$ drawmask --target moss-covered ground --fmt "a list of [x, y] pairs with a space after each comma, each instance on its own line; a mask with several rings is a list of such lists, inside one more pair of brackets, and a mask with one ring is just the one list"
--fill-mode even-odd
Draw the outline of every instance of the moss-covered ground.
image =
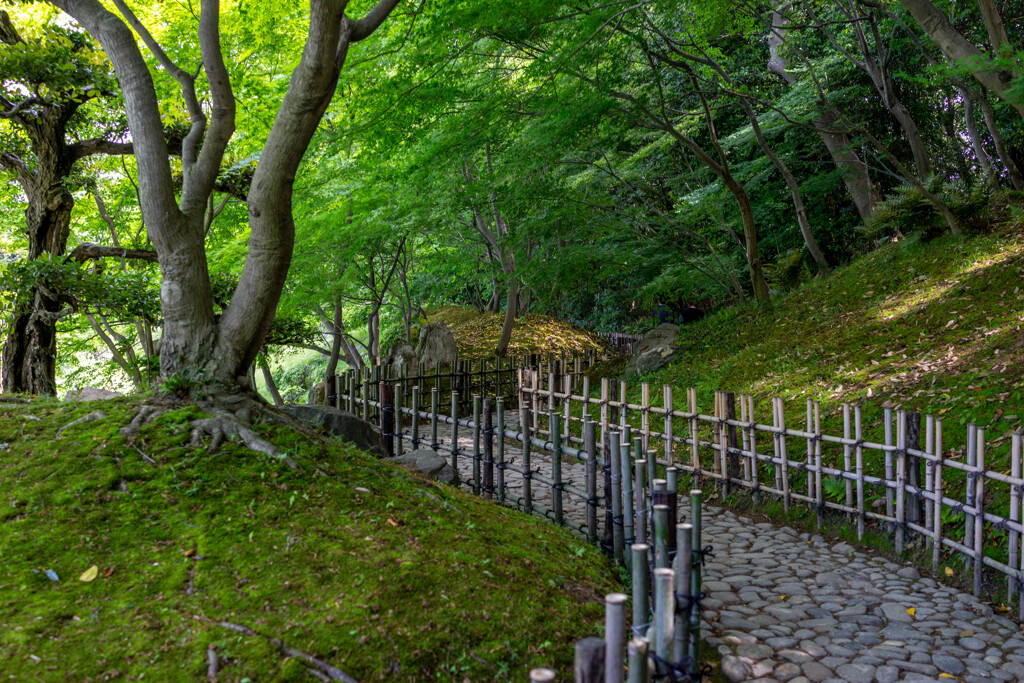
[[[508, 353], [514, 356], [537, 353], [544, 354], [565, 352], [569, 354], [589, 350], [605, 350], [608, 346], [598, 335], [561, 320], [545, 315], [529, 314], [516, 319], [510, 341]], [[504, 314], [480, 313], [472, 309], [448, 305], [428, 311], [427, 322], [445, 321], [452, 331], [457, 343], [459, 357], [469, 360], [484, 358], [493, 358], [504, 320]]]
[[[174, 406], [129, 442], [117, 430], [132, 418], [142, 399], [119, 399], [104, 403], [66, 404], [49, 401], [0, 405], [0, 678], [19, 681], [206, 680], [208, 648], [214, 648], [222, 665], [219, 681], [314, 680], [297, 651], [327, 662], [359, 680], [444, 681], [525, 680], [528, 668], [547, 664], [570, 676], [573, 643], [580, 637], [601, 634], [604, 594], [618, 588], [613, 570], [598, 551], [551, 524], [413, 476], [339, 443], [316, 440], [275, 424], [257, 428], [302, 465], [298, 472], [279, 461], [227, 443], [213, 454], [190, 446], [188, 420], [200, 415], [193, 405]], [[59, 428], [98, 409], [106, 414], [100, 420]], [[218, 622], [237, 624], [259, 635], [230, 630]], [[288, 657], [271, 638], [293, 651]]]

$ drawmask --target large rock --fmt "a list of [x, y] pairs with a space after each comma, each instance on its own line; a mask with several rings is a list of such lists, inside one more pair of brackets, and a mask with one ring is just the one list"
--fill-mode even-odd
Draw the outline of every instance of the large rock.
[[410, 344], [402, 342], [396, 344], [391, 347], [384, 361], [386, 365], [392, 366], [392, 377], [397, 377], [400, 371], [400, 366], [405, 365], [407, 375], [415, 375], [418, 361], [416, 352]]
[[351, 443], [360, 449], [383, 459], [387, 455], [381, 431], [373, 425], [350, 413], [329, 406], [305, 404], [307, 405], [285, 405], [280, 408], [297, 418], [311, 423]]
[[313, 405], [322, 406], [328, 404], [325, 383], [321, 381], [313, 385], [308, 392], [307, 403]]
[[83, 388], [69, 390], [65, 396], [64, 401], [78, 402], [87, 401], [106, 400], [122, 396], [122, 394], [104, 389], [92, 387], [85, 387]]
[[458, 485], [459, 477], [446, 458], [429, 449], [419, 449], [391, 459], [391, 462], [403, 468], [447, 484]]
[[633, 353], [626, 370], [627, 375], [640, 375], [654, 372], [668, 365], [676, 354], [675, 342], [678, 336], [679, 326], [669, 323], [663, 323], [645, 335]]
[[416, 355], [419, 361], [425, 364], [427, 368], [433, 368], [437, 362], [446, 365], [453, 365], [457, 359], [457, 347], [455, 338], [445, 322], [440, 322], [424, 325], [420, 331], [419, 343], [416, 351]]

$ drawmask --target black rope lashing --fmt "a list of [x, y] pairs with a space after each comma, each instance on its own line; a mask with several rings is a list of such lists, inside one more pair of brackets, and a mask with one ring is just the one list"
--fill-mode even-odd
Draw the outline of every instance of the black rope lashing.
[[714, 558], [713, 546], [710, 544], [694, 552], [697, 556], [692, 565], [696, 568], [697, 566], [704, 567], [708, 558]]
[[692, 608], [696, 608], [697, 612], [702, 612], [704, 608], [702, 603], [708, 596], [707, 592], [702, 592], [694, 596], [688, 594], [676, 593], [675, 595], [677, 608], [676, 611], [677, 614], [684, 614], [690, 612]]
[[691, 671], [694, 667], [694, 661], [692, 657], [687, 655], [677, 662], [669, 661], [661, 657], [652, 651], [648, 651], [648, 656], [655, 662], [658, 670], [663, 672], [654, 676], [654, 680], [663, 680], [673, 682], [689, 681], [695, 680], [692, 676]]

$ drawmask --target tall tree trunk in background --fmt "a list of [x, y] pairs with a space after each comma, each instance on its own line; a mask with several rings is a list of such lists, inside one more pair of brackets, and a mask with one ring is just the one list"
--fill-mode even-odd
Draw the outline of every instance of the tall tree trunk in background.
[[[866, 222], [872, 215], [876, 201], [875, 192], [868, 173], [867, 165], [860, 159], [847, 135], [835, 128], [835, 117], [824, 111], [811, 122], [822, 140], [840, 173], [849, 194], [862, 221]], [[785, 45], [790, 21], [788, 14], [792, 6], [790, 2], [779, 2], [773, 12], [771, 28], [767, 41], [770, 55], [768, 70], [781, 78], [792, 87], [798, 80], [788, 70], [787, 61], [780, 55], [780, 48]]]
[[[947, 58], [959, 65], [969, 65], [976, 80], [1006, 102], [1024, 118], [1024, 103], [1018, 100], [1011, 87], [1014, 76], [1012, 72], [991, 66], [990, 57], [957, 31], [943, 12], [938, 9], [930, 0], [900, 0], [901, 4], [911, 13], [920, 26]], [[993, 46], [997, 50], [1005, 41], [1005, 32], [1001, 38], [997, 35], [995, 40], [1001, 44]], [[988, 26], [991, 21], [991, 13], [986, 20], [987, 27], [991, 34], [994, 26]], [[986, 3], [981, 1], [983, 18], [986, 16]], [[994, 11], [994, 6], [989, 6], [997, 19], [999, 14]]]
[[509, 281], [505, 315], [500, 335], [495, 352], [497, 356], [502, 357], [506, 356], [512, 333], [516, 316], [518, 311], [518, 285], [513, 276]]
[[750, 103], [744, 98], [739, 98], [740, 103], [746, 113], [754, 132], [759, 146], [776, 167], [782, 176], [790, 192], [796, 213], [799, 227], [807, 247], [818, 268], [820, 274], [826, 277], [831, 274], [831, 269], [811, 229], [807, 212], [802, 199], [802, 195], [799, 185], [789, 168], [767, 143], [764, 137], [755, 112]]
[[962, 87], [959, 90], [964, 106], [965, 121], [969, 139], [976, 158], [986, 178], [990, 178], [993, 172], [993, 168], [991, 159], [986, 151], [982, 140], [979, 134], [974, 114], [974, 102], [971, 94], [966, 88]]
[[[64, 142], [66, 123], [71, 114], [59, 108], [52, 108], [38, 118], [26, 119], [24, 127], [30, 138], [35, 161], [31, 168], [5, 153], [3, 165], [16, 171], [20, 185], [28, 200], [26, 211], [26, 230], [28, 237], [28, 261], [36, 260], [45, 255], [56, 257], [65, 254], [70, 230], [70, 220], [75, 200], [63, 181], [72, 173], [73, 157]], [[3, 345], [2, 387], [4, 391], [49, 395], [56, 394], [56, 324], [63, 307], [58, 294], [39, 282], [26, 293], [21, 293]]]
[[266, 354], [258, 354], [257, 360], [266, 384], [267, 389], [270, 394], [275, 405], [282, 405], [283, 401], [273, 376], [267, 359]]
[[1015, 162], [1005, 144], [1005, 140], [998, 128], [994, 112], [986, 94], [983, 90], [979, 95], [979, 105], [981, 106], [986, 125], [993, 140], [998, 156], [1007, 172], [1013, 186], [1017, 191], [1024, 191], [1024, 177]]

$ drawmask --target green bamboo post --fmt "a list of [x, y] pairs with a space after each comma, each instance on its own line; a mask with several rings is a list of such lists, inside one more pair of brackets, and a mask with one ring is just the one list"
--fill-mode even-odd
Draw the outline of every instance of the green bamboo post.
[[491, 405], [491, 398], [484, 398], [483, 403], [484, 422], [483, 429], [483, 489], [487, 499], [493, 499], [494, 491], [494, 461], [493, 457], [494, 435]]
[[[691, 544], [693, 560], [692, 565], [690, 591], [690, 596], [699, 596], [701, 592], [702, 578], [702, 555], [701, 538], [702, 528], [701, 505], [702, 493], [698, 488], [690, 491], [691, 499], [691, 511], [692, 539]], [[698, 609], [692, 609], [690, 616], [690, 637], [691, 675], [697, 676], [699, 668], [698, 664], [700, 652], [700, 613]]]
[[[672, 661], [675, 639], [674, 633], [675, 619], [674, 570], [667, 568], [655, 568], [654, 575], [655, 610], [653, 625], [654, 629], [654, 650], [657, 656], [664, 662]], [[659, 662], [657, 668], [657, 675], [662, 676], [671, 675], [667, 666]]]
[[562, 451], [560, 421], [560, 415], [552, 411], [549, 415], [549, 423], [552, 448], [551, 456], [552, 468], [552, 497], [554, 518], [555, 524], [564, 524], [563, 501], [562, 460]]
[[628, 660], [629, 666], [628, 683], [649, 683], [650, 679], [650, 674], [648, 662], [648, 640], [641, 638], [632, 638], [628, 644]]
[[361, 372], [360, 393], [361, 401], [362, 419], [365, 421], [369, 421], [369, 401], [368, 396], [369, 374], [369, 367], [364, 367]]
[[611, 432], [609, 436], [610, 441], [609, 458], [611, 469], [611, 481], [613, 549], [613, 557], [618, 564], [624, 564], [624, 544], [621, 487], [621, 459], [617, 457], [620, 447], [620, 432]]
[[454, 472], [458, 477], [458, 433], [459, 407], [458, 392], [453, 390], [451, 393], [451, 416], [452, 420], [451, 429], [451, 465]]
[[351, 369], [346, 372], [346, 380], [348, 389], [346, 399], [346, 411], [353, 414], [355, 411], [355, 407], [354, 403], [355, 399], [355, 372]]
[[635, 510], [634, 514], [635, 520], [635, 536], [638, 543], [647, 543], [648, 530], [647, 525], [647, 501], [645, 477], [647, 461], [642, 459], [634, 461], [636, 482], [634, 488], [635, 500]]
[[529, 407], [521, 403], [520, 410], [520, 424], [523, 437], [521, 457], [523, 465], [523, 487], [524, 511], [528, 514], [532, 513], [533, 508], [532, 503], [532, 483], [531, 460], [530, 425], [530, 419], [531, 419]]
[[[619, 453], [621, 461], [620, 468], [622, 475], [622, 506], [624, 542], [627, 547], [632, 546], [635, 541], [634, 520], [634, 496], [632, 478], [633, 467], [630, 461], [630, 443], [626, 441], [621, 444]], [[627, 554], [625, 558], [628, 570], [632, 561], [631, 555]]]
[[639, 543], [631, 545], [632, 566], [632, 625], [634, 633], [643, 637], [647, 632], [647, 625], [650, 619], [648, 600], [650, 585], [648, 557], [649, 547], [646, 543]]
[[656, 472], [656, 452], [653, 450], [648, 450], [646, 455], [647, 469], [647, 481], [649, 485], [653, 486], [653, 483], [657, 477]]
[[476, 495], [480, 495], [482, 490], [481, 481], [481, 437], [482, 427], [481, 423], [482, 403], [482, 397], [478, 394], [474, 394], [472, 398], [473, 422], [473, 490]]
[[673, 661], [681, 661], [689, 649], [689, 635], [692, 612], [697, 611], [699, 620], [699, 613], [690, 593], [692, 568], [692, 547], [693, 525], [686, 523], [676, 525], [677, 551], [674, 564], [678, 587], [677, 592], [684, 603], [678, 612], [676, 622], [674, 657]]
[[418, 385], [412, 386], [412, 405], [411, 428], [411, 441], [413, 450], [419, 449], [419, 422], [420, 400], [420, 389]]
[[583, 430], [584, 438], [584, 449], [587, 455], [586, 468], [587, 516], [587, 530], [588, 540], [595, 543], [598, 541], [597, 522], [597, 468], [596, 423], [590, 420], [588, 415], [585, 419]]
[[395, 451], [397, 456], [402, 456], [404, 451], [403, 440], [404, 389], [402, 383], [395, 383], [394, 388], [395, 400], [394, 425]]
[[439, 403], [439, 391], [436, 386], [431, 389], [431, 448], [437, 453], [441, 447], [438, 439], [438, 425]]
[[607, 594], [605, 603], [606, 609], [605, 641], [606, 645], [605, 674], [605, 683], [622, 683], [624, 670], [625, 618], [625, 604], [628, 599], [627, 595], [620, 593]]
[[498, 502], [503, 504], [505, 501], [505, 487], [504, 474], [505, 466], [504, 435], [505, 429], [504, 402], [503, 398], [499, 397], [496, 400], [497, 425], [496, 438], [496, 487], [497, 498]]
[[661, 504], [655, 504], [653, 507], [653, 528], [654, 550], [654, 565], [656, 569], [665, 568], [669, 567], [669, 506]]
[[574, 677], [575, 683], [605, 683], [605, 670], [606, 644], [603, 638], [585, 637], [576, 642], [574, 656]]

